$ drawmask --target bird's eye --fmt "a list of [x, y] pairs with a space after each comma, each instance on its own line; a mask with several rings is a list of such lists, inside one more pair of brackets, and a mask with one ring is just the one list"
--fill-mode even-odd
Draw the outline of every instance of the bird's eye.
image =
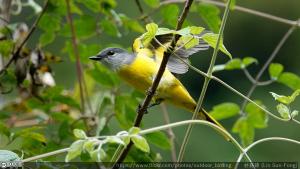
[[108, 51], [107, 55], [114, 55], [116, 53], [113, 51]]

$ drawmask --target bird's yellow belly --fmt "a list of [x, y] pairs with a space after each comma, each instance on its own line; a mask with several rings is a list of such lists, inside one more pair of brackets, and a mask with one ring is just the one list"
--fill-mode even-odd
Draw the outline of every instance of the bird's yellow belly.
[[[153, 80], [154, 79], [159, 68], [159, 65], [152, 60], [151, 58], [139, 56], [130, 65], [126, 65], [121, 68], [117, 72], [121, 78], [132, 86], [140, 91], [145, 93], [149, 88], [152, 84]], [[185, 108], [191, 111], [195, 108], [195, 102], [189, 94], [183, 85], [166, 69], [161, 80], [157, 89], [154, 97], [157, 99], [162, 99], [175, 105], [181, 107]]]
[[[124, 66], [117, 72], [121, 78], [134, 87], [141, 91], [145, 91], [151, 86], [154, 79], [159, 68], [157, 64], [150, 58], [140, 56], [136, 58], [134, 62], [129, 65]], [[170, 73], [166, 71], [165, 71], [158, 88], [158, 90], [165, 88], [175, 80], [175, 77]]]

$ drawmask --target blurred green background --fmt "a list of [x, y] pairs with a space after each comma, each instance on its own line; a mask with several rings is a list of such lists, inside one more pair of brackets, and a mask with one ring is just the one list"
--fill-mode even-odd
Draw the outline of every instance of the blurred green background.
[[[234, 58], [250, 56], [258, 59], [259, 64], [250, 66], [249, 70], [253, 76], [255, 76], [290, 26], [274, 21], [237, 11], [234, 10], [230, 12], [224, 35], [224, 44], [231, 53]], [[186, 150], [185, 161], [235, 161], [239, 154], [238, 150], [209, 127], [197, 125], [193, 129], [192, 136], [189, 142]], [[290, 143], [272, 141], [257, 146], [250, 151], [249, 154], [253, 161], [296, 161], [300, 162], [300, 146]], [[300, 16], [300, 0], [237, 0], [237, 5], [267, 13], [292, 20], [297, 20]], [[61, 46], [66, 39], [57, 39], [46, 48], [58, 55], [63, 57], [64, 62], [52, 66], [57, 84], [72, 89], [76, 79], [75, 63], [69, 60], [69, 56], [61, 52]], [[299, 63], [300, 61], [300, 31], [296, 30], [283, 47], [274, 61], [283, 64], [286, 70], [300, 75]], [[299, 126], [294, 123], [281, 122], [270, 117], [267, 129], [256, 129], [255, 140], [267, 137], [285, 137], [293, 139], [300, 140]], [[204, 102], [204, 106], [207, 110], [211, 110], [212, 106], [224, 102], [235, 102], [241, 106], [243, 99], [222, 86], [211, 80]], [[274, 91], [280, 94], [290, 95], [292, 90], [282, 85], [275, 84], [265, 87], [258, 87], [251, 98], [262, 100], [270, 111], [277, 115], [276, 107], [276, 103], [269, 92]], [[130, 32], [126, 33], [119, 31], [123, 34], [120, 38], [109, 36], [105, 34], [97, 35], [86, 43], [97, 43], [102, 48], [118, 44], [125, 48], [130, 48], [132, 40], [140, 34]], [[246, 94], [250, 88], [251, 84], [241, 70], [217, 72], [215, 75], [222, 79], [236, 89]], [[179, 77], [195, 99], [199, 97], [203, 82], [203, 77], [191, 70], [186, 74]], [[149, 110], [149, 114], [145, 115], [143, 128], [147, 128], [164, 124], [160, 107], [158, 106]], [[138, 9], [133, 0], [118, 0], [116, 11], [123, 13], [133, 18], [140, 16]], [[213, 50], [210, 50], [199, 53], [191, 57], [191, 63], [202, 71], [206, 71], [208, 67]], [[168, 106], [171, 122], [174, 122], [191, 118], [191, 114], [172, 106]], [[179, 127], [174, 129], [176, 137], [176, 149], [178, 153], [183, 138], [186, 127]], [[188, 16], [191, 21], [198, 26], [208, 27], [195, 11]], [[32, 20], [32, 16], [26, 14], [32, 13], [29, 8], [23, 12], [22, 17], [13, 17], [12, 21]], [[230, 131], [234, 123], [237, 118], [231, 118], [220, 122]], [[171, 159], [169, 151], [157, 149], [162, 155], [163, 161], [168, 161]], [[225, 63], [228, 59], [226, 55], [219, 53], [217, 61], [217, 64]], [[37, 31], [28, 43], [35, 44], [41, 32]], [[116, 132], [120, 130], [114, 118], [109, 125]], [[150, 17], [158, 24], [161, 17], [159, 11]], [[300, 99], [293, 104], [294, 109], [300, 109]], [[267, 71], [261, 79], [266, 81], [269, 77]], [[145, 12], [151, 10], [141, 1]], [[238, 135], [234, 134], [235, 139], [239, 139]], [[165, 23], [160, 23], [160, 26], [166, 26]], [[184, 4], [178, 4], [181, 8]], [[222, 12], [225, 9], [220, 8]], [[153, 145], [152, 148], [156, 149]]]

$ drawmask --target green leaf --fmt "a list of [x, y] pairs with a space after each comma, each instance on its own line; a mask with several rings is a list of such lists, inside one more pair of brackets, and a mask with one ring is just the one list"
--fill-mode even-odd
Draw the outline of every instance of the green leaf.
[[[0, 150], [0, 161], [2, 162], [17, 161], [21, 161], [21, 158], [15, 153], [11, 151], [5, 150]], [[2, 167], [5, 168], [6, 168], [6, 167]], [[3, 164], [1, 165], [3, 166]]]
[[[193, 26], [190, 26], [186, 27], [175, 32], [178, 34], [184, 36], [198, 35], [199, 34], [205, 30], [205, 28], [201, 27]], [[172, 32], [166, 32], [169, 33], [174, 33]], [[161, 29], [160, 27], [159, 29]]]
[[148, 46], [148, 45], [155, 36], [158, 30], [158, 25], [154, 23], [150, 23], [146, 25], [146, 30], [148, 31], [141, 36], [143, 36], [142, 41], [144, 42], [142, 42], [144, 46]]
[[273, 96], [275, 100], [285, 104], [289, 104], [289, 98], [288, 97], [283, 95], [279, 95], [273, 92], [270, 92], [272, 96]]
[[116, 117], [118, 121], [122, 128], [126, 129], [132, 128], [130, 127], [134, 125], [133, 124], [136, 114], [136, 106], [138, 103], [138, 101], [132, 97], [133, 96], [126, 94], [122, 94], [124, 95], [117, 95], [115, 98], [115, 107]]
[[[254, 104], [252, 103], [248, 103], [245, 108], [245, 112], [247, 113], [247, 117], [248, 123], [250, 123], [253, 127], [258, 128], [263, 128], [267, 127], [268, 117], [268, 115], [261, 109]], [[255, 101], [257, 104], [263, 107], [264, 107], [262, 103], [259, 101]]]
[[277, 110], [282, 118], [286, 119], [290, 119], [290, 112], [289, 108], [285, 105], [283, 104], [279, 104], [276, 106]]
[[104, 32], [111, 36], [116, 37], [120, 37], [122, 36], [118, 29], [114, 23], [111, 22], [113, 21], [107, 20], [102, 20], [100, 23], [100, 25]]
[[116, 136], [110, 136], [106, 138], [104, 142], [113, 143], [118, 144], [125, 145], [124, 141], [120, 138]]
[[217, 120], [220, 120], [229, 118], [234, 116], [238, 114], [240, 110], [240, 108], [237, 104], [229, 102], [224, 102], [226, 103], [217, 104], [219, 105], [214, 106], [211, 112], [210, 113], [211, 116]]
[[126, 145], [128, 145], [130, 142], [130, 136], [128, 135], [126, 136], [122, 136], [121, 138], [125, 144]]
[[281, 102], [279, 103], [283, 103], [287, 105], [291, 104], [296, 98], [300, 93], [300, 89], [299, 89], [295, 91], [294, 91], [292, 95], [290, 96], [279, 95], [273, 92], [270, 92], [275, 99], [275, 100]]
[[40, 28], [46, 32], [54, 32], [60, 30], [61, 26], [60, 27], [61, 17], [55, 14], [46, 13], [46, 15], [45, 13], [39, 22], [38, 25], [39, 29]]
[[67, 120], [64, 120], [59, 126], [58, 131], [58, 135], [60, 140], [64, 140], [68, 138], [69, 137], [71, 137], [70, 129], [70, 125]]
[[177, 5], [173, 4], [165, 6], [164, 7], [160, 9], [160, 12], [163, 17], [163, 18], [169, 25], [174, 26], [175, 23], [176, 25], [178, 15], [179, 13], [179, 9]]
[[92, 139], [85, 141], [83, 145], [83, 149], [88, 152], [91, 153], [92, 153], [94, 149], [96, 144], [98, 143], [98, 140], [96, 139]]
[[95, 64], [94, 67], [95, 65], [94, 69], [89, 70], [87, 71], [88, 75], [89, 75], [98, 83], [104, 86], [108, 87], [112, 87], [117, 86], [120, 82], [120, 81], [116, 74], [115, 74], [105, 67], [103, 65], [99, 64]]
[[93, 161], [99, 162], [103, 162], [102, 161], [107, 155], [103, 149], [101, 148], [97, 148], [97, 149], [91, 152], [90, 155]]
[[298, 90], [294, 91], [292, 95], [290, 97], [289, 95], [290, 103], [294, 102], [294, 100], [295, 100], [298, 95], [299, 97], [300, 91], [300, 89], [296, 89]]
[[82, 130], [80, 129], [74, 129], [73, 132], [74, 136], [79, 139], [87, 139], [86, 133]]
[[254, 63], [257, 63], [257, 60], [254, 58], [250, 57], [246, 57], [241, 60], [240, 58], [235, 58], [231, 60], [230, 60], [225, 64], [215, 65], [213, 69], [213, 72], [225, 70], [230, 70], [241, 69], [245, 68], [250, 65]]
[[11, 55], [10, 54], [12, 53], [12, 50], [14, 46], [14, 42], [11, 40], [0, 40], [0, 53], [3, 57], [7, 57]]
[[150, 133], [145, 135], [145, 137], [149, 143], [151, 143], [155, 145], [160, 148], [165, 149], [170, 149], [171, 147], [171, 143], [169, 139], [165, 133], [158, 131], [156, 132]]
[[21, 135], [21, 136], [26, 139], [26, 138], [30, 138], [43, 143], [46, 143], [46, 139], [45, 136], [39, 133], [33, 132], [27, 132]]
[[219, 15], [220, 13], [220, 12], [219, 8], [214, 5], [204, 3], [200, 3], [199, 6], [198, 10], [200, 14], [200, 15], [203, 20], [213, 32], [217, 33], [219, 30], [221, 24], [221, 20]]
[[96, 13], [100, 11], [100, 6], [101, 8], [99, 1], [97, 0], [77, 0], [77, 2], [81, 3], [85, 6], [92, 11]]
[[277, 63], [274, 63], [270, 64], [269, 68], [269, 72], [271, 79], [277, 80], [277, 79], [280, 75], [282, 72], [284, 68], [281, 64]]
[[65, 158], [65, 161], [68, 162], [73, 159], [79, 156], [81, 153], [83, 149], [83, 146], [85, 142], [85, 140], [78, 140], [73, 143], [71, 145]]
[[104, 128], [106, 124], [107, 120], [107, 118], [105, 117], [101, 117], [103, 118], [100, 118], [98, 123], [97, 126], [97, 132], [95, 132], [99, 135]]
[[241, 138], [242, 143], [245, 147], [249, 145], [253, 142], [254, 138], [255, 131], [253, 126], [250, 124], [249, 123], [246, 117], [241, 117], [235, 122], [233, 127], [232, 130], [233, 133], [238, 133], [240, 138]]
[[158, 0], [144, 0], [145, 3], [149, 6], [153, 8], [155, 8], [159, 7], [160, 3], [160, 1]]
[[80, 109], [80, 105], [78, 104], [76, 100], [75, 100], [69, 96], [65, 96], [58, 94], [60, 95], [57, 95], [52, 97], [52, 101], [65, 104], [74, 108]]
[[294, 117], [298, 116], [299, 111], [297, 110], [293, 110], [291, 114], [291, 118], [296, 118]]
[[256, 59], [252, 57], [245, 57], [245, 59], [244, 57], [242, 61], [243, 67], [246, 67], [254, 63], [257, 64], [258, 63], [257, 59]]
[[158, 28], [157, 33], [156, 31], [156, 35], [158, 35], [171, 34], [176, 33], [176, 31], [168, 29], [169, 28]]
[[195, 26], [191, 26], [189, 27], [190, 31], [190, 34], [197, 35], [204, 31], [205, 29], [206, 28]]
[[[219, 34], [207, 33], [202, 36], [202, 37], [204, 41], [208, 43], [211, 47], [215, 48], [217, 43], [218, 35]], [[219, 49], [225, 54], [230, 57], [231, 60], [232, 58], [232, 57], [230, 53], [228, 52], [223, 43], [223, 41], [221, 38]]]
[[279, 76], [279, 77], [277, 81], [289, 87], [294, 90], [300, 89], [300, 77], [297, 75], [293, 73], [289, 72], [285, 72], [283, 73]]
[[0, 121], [0, 133], [5, 135], [5, 136], [9, 137], [10, 135], [11, 134], [9, 129], [4, 123]]
[[181, 36], [179, 40], [180, 45], [181, 44], [184, 44], [184, 46], [186, 49], [190, 49], [190, 48], [194, 47], [199, 44], [199, 39], [194, 37], [191, 35], [184, 35], [186, 36]]
[[[79, 38], [85, 38], [90, 37], [94, 35], [95, 35], [96, 30], [97, 26], [96, 25], [97, 21], [96, 21], [94, 16], [86, 15], [82, 15], [78, 20], [77, 18], [74, 22], [74, 25], [76, 30], [76, 34], [78, 37]], [[105, 30], [103, 31], [107, 31], [104, 29], [107, 27], [101, 27]], [[102, 23], [101, 21], [100, 26]], [[104, 19], [103, 21], [105, 21]]]
[[14, 137], [23, 136], [21, 135], [26, 135], [26, 134], [37, 130], [41, 130], [42, 128], [43, 127], [33, 126], [35, 127], [31, 127], [23, 129], [19, 131], [16, 131], [14, 135]]
[[229, 61], [225, 64], [225, 70], [229, 70], [240, 69], [242, 68], [242, 63], [241, 59], [237, 58], [235, 58]]
[[130, 136], [131, 135], [134, 135], [139, 134], [140, 130], [141, 129], [137, 127], [134, 127], [130, 128], [128, 132]]
[[51, 43], [55, 40], [55, 33], [51, 31], [47, 31], [49, 32], [45, 32], [39, 37], [39, 41], [43, 47], [44, 46], [45, 46]]
[[133, 135], [130, 137], [136, 148], [140, 149], [141, 151], [149, 153], [150, 152], [150, 148], [148, 144], [146, 139], [139, 135]]
[[134, 19], [132, 19], [123, 14], [119, 14], [119, 16], [121, 19], [124, 27], [128, 29], [132, 30], [139, 33], [144, 33], [145, 31], [144, 27], [136, 20]]

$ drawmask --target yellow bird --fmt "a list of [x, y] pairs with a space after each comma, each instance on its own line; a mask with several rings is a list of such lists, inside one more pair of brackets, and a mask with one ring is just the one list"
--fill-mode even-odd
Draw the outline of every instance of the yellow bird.
[[[124, 81], [140, 91], [145, 92], [152, 84], [160, 65], [164, 52], [170, 43], [171, 34], [157, 35], [154, 41], [153, 39], [149, 46], [143, 46], [140, 38], [136, 39], [133, 44], [133, 53], [130, 53], [123, 49], [119, 48], [107, 48], [101, 51], [95, 56], [90, 57], [90, 59], [98, 61], [117, 73]], [[171, 55], [167, 65], [167, 67], [162, 77], [154, 97], [155, 101], [164, 101], [185, 109], [193, 113], [197, 105], [195, 101], [184, 86], [173, 74], [182, 74], [187, 72], [188, 68], [186, 64], [176, 57]], [[175, 54], [188, 62], [188, 56], [201, 50], [207, 49], [208, 45], [202, 42], [190, 49], [186, 49], [183, 47], [177, 49]], [[223, 128], [221, 124], [219, 123], [204, 110], [202, 109], [199, 113], [199, 118], [213, 123]]]

